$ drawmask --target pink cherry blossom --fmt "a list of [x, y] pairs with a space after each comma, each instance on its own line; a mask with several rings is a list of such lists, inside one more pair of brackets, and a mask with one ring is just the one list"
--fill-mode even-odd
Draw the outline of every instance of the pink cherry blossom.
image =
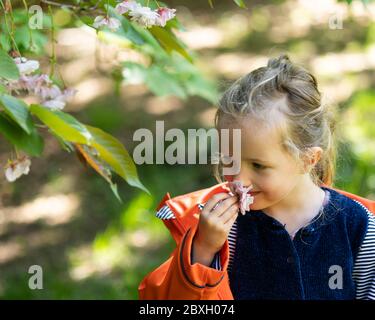
[[159, 18], [160, 17], [158, 13], [152, 10], [148, 7], [144, 7], [140, 6], [129, 12], [129, 16], [131, 16], [131, 20], [134, 21], [147, 28], [157, 24], [157, 22]]
[[113, 31], [115, 31], [121, 26], [121, 22], [116, 18], [111, 17], [97, 16], [94, 21], [93, 26], [95, 28], [99, 28], [105, 26], [106, 26]]
[[6, 178], [9, 182], [13, 182], [17, 179], [24, 174], [27, 175], [29, 172], [31, 163], [30, 159], [26, 156], [23, 156], [13, 161], [9, 160], [8, 159], [8, 163], [5, 167], [5, 174]]
[[250, 206], [254, 201], [254, 197], [253, 197], [248, 193], [253, 187], [252, 185], [248, 187], [244, 187], [241, 181], [232, 181], [234, 182], [229, 182], [229, 187], [231, 191], [232, 195], [236, 195], [239, 197], [240, 209], [241, 212], [244, 216], [246, 212], [250, 210]]
[[59, 109], [59, 110], [63, 109], [68, 101], [76, 94], [77, 90], [71, 88], [67, 88], [63, 90], [57, 85], [53, 83], [53, 82], [47, 74], [31, 74], [39, 68], [39, 62], [34, 60], [28, 60], [23, 57], [16, 57], [14, 60], [21, 74], [18, 80], [14, 81], [9, 81], [3, 80], [2, 82], [11, 93], [21, 94], [19, 91], [25, 91], [31, 95], [35, 95], [43, 106], [53, 110]]
[[157, 25], [159, 25], [163, 27], [166, 25], [166, 22], [174, 18], [175, 16], [176, 9], [172, 9], [164, 7], [162, 7], [158, 9], [157, 12], [159, 14], [159, 18], [157, 21]]
[[169, 20], [174, 18], [175, 16], [176, 9], [172, 9], [165, 7], [161, 7], [156, 10], [152, 10], [148, 7], [144, 7], [137, 2], [132, 0], [126, 0], [116, 5], [115, 9], [118, 14], [123, 14], [128, 13], [132, 20], [143, 26], [147, 28], [153, 26], [160, 26], [164, 27]]
[[115, 9], [118, 14], [123, 14], [129, 11], [133, 11], [142, 6], [138, 3], [130, 0], [131, 1], [124, 1], [116, 5]]
[[13, 59], [16, 64], [19, 71], [21, 75], [26, 75], [31, 73], [39, 69], [39, 62], [35, 60], [27, 60], [26, 58], [22, 57], [17, 57]]
[[38, 94], [42, 100], [54, 99], [55, 98], [61, 95], [62, 95], [61, 89], [57, 86], [57, 85], [53, 84], [49, 86], [41, 86], [39, 90]]
[[54, 85], [50, 92], [44, 97], [47, 99], [42, 102], [42, 105], [52, 110], [62, 110], [65, 106], [68, 101], [76, 94], [77, 90], [70, 88], [68, 88], [61, 92], [61, 91], [58, 87]]

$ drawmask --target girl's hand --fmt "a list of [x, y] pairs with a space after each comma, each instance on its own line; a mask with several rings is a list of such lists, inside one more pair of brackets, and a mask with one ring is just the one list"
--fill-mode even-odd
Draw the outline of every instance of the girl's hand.
[[198, 229], [193, 241], [193, 259], [192, 263], [199, 262], [206, 265], [210, 265], [215, 253], [221, 249], [227, 238], [229, 232], [238, 215], [239, 209], [239, 205], [237, 196], [231, 196], [227, 193], [219, 193], [212, 196], [205, 205], [200, 215]]

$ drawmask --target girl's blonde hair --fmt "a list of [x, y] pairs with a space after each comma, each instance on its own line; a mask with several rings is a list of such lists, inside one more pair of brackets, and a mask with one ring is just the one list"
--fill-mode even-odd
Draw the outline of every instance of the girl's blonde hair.
[[[324, 184], [328, 186], [332, 186], [336, 168], [336, 155], [337, 151], [336, 138], [336, 113], [327, 105], [323, 105], [321, 101], [321, 94], [318, 89], [316, 78], [302, 67], [292, 63], [287, 55], [283, 54], [276, 58], [269, 59], [267, 66], [256, 69], [235, 81], [224, 93], [219, 101], [219, 107], [215, 116], [215, 127], [219, 129], [221, 121], [225, 115], [226, 120], [234, 121], [239, 118], [250, 116], [263, 120], [269, 119], [263, 123], [272, 123], [270, 116], [275, 106], [272, 102], [282, 98], [286, 99], [287, 109], [278, 108], [286, 120], [280, 128], [283, 148], [297, 160], [301, 162], [302, 156], [308, 156], [309, 147], [320, 146], [323, 151], [321, 158], [311, 170], [310, 175], [314, 183], [318, 185]], [[214, 166], [214, 176], [219, 183], [224, 182], [221, 173], [221, 161]]]

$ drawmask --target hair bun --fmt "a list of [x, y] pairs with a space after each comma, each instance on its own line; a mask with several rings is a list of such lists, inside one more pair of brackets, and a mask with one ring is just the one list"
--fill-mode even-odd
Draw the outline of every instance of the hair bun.
[[267, 67], [272, 68], [285, 68], [285, 66], [291, 63], [289, 56], [286, 54], [281, 54], [280, 56], [276, 58], [272, 58], [268, 60]]

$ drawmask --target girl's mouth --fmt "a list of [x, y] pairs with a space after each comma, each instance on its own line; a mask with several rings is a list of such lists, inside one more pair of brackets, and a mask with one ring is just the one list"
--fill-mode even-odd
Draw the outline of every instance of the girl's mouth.
[[254, 196], [262, 192], [256, 191], [258, 192], [249, 191], [251, 192], [247, 192], [252, 196]]

